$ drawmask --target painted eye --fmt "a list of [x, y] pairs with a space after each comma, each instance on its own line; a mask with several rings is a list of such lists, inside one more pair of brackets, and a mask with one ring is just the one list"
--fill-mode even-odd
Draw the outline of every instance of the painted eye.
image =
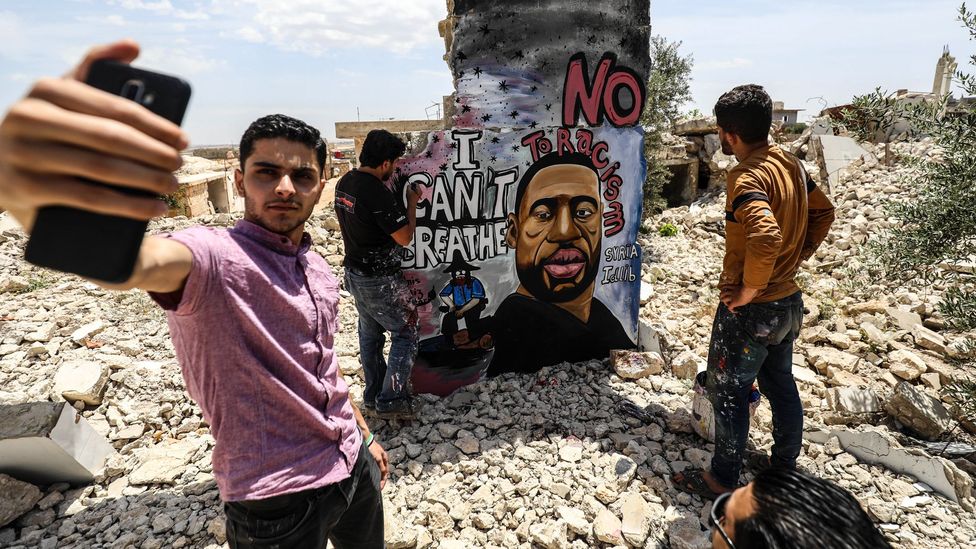
[[578, 208], [575, 213], [576, 218], [583, 220], [590, 218], [595, 212], [588, 208]]
[[538, 220], [543, 221], [549, 221], [552, 217], [552, 213], [548, 209], [544, 208], [539, 208], [533, 212], [533, 216], [537, 218]]

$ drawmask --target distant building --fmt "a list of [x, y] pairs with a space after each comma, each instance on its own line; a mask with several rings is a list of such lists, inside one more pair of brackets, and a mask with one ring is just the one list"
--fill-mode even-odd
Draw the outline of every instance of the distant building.
[[779, 125], [780, 127], [795, 124], [798, 122], [798, 113], [803, 109], [786, 109], [784, 106], [784, 102], [776, 101], [773, 104], [773, 123]]

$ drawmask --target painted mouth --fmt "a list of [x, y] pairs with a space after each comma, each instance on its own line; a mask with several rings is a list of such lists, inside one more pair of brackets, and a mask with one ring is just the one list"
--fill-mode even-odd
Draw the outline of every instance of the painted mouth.
[[581, 251], [575, 248], [565, 248], [558, 251], [544, 261], [543, 267], [552, 279], [571, 279], [575, 277], [585, 268], [586, 262], [586, 257]]

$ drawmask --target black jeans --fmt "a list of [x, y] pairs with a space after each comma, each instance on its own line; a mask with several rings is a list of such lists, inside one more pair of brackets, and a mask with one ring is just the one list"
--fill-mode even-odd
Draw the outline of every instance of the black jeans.
[[803, 317], [803, 304], [801, 294], [797, 293], [773, 302], [745, 305], [732, 314], [724, 304], [719, 305], [712, 331], [708, 360], [706, 390], [715, 412], [715, 448], [711, 468], [716, 481], [729, 488], [737, 486], [748, 438], [750, 419], [748, 402], [752, 384], [758, 379], [759, 389], [770, 405], [773, 418], [773, 444], [771, 462], [775, 466], [794, 467], [802, 446], [803, 413], [801, 400], [792, 374], [792, 354], [794, 341], [798, 335]]
[[384, 518], [378, 465], [367, 449], [363, 446], [350, 477], [338, 483], [317, 489], [252, 501], [226, 502], [223, 507], [227, 518], [227, 540], [231, 548], [250, 549], [289, 549], [294, 548], [325, 549], [329, 540], [335, 549], [380, 549], [384, 547]]

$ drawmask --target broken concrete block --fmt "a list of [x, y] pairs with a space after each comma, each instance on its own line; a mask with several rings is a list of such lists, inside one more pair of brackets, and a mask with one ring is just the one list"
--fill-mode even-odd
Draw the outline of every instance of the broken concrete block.
[[49, 484], [60, 482], [76, 484], [89, 483], [108, 457], [116, 453], [113, 447], [88, 424], [73, 408], [62, 403], [37, 402], [24, 404], [0, 406], [0, 472], [37, 484]]
[[661, 335], [658, 329], [648, 321], [640, 319], [638, 329], [638, 349], [641, 351], [662, 353]]
[[925, 373], [920, 376], [922, 383], [927, 387], [937, 392], [941, 390], [942, 386], [940, 375], [936, 373]]
[[52, 395], [63, 398], [72, 403], [81, 401], [88, 405], [96, 406], [100, 405], [109, 379], [109, 368], [102, 364], [90, 361], [75, 360], [62, 363], [55, 374]]
[[173, 484], [183, 473], [187, 465], [199, 448], [199, 444], [187, 439], [181, 440], [167, 440], [149, 448], [139, 449], [139, 464], [129, 476], [129, 484], [134, 485], [157, 484]]
[[621, 499], [621, 508], [622, 520], [621, 533], [625, 540], [634, 547], [642, 547], [649, 533], [653, 519], [651, 507], [640, 494], [633, 492], [626, 492]]
[[654, 294], [654, 290], [653, 285], [645, 281], [641, 281], [639, 292], [639, 301], [641, 305], [647, 304], [650, 301]]
[[894, 393], [885, 406], [885, 410], [897, 420], [927, 440], [935, 440], [951, 427], [951, 415], [940, 400], [928, 394], [924, 390], [914, 386], [907, 382], [902, 382], [897, 387]]
[[622, 523], [612, 512], [603, 507], [597, 515], [593, 524], [594, 536], [600, 541], [613, 545], [621, 545], [625, 543], [621, 531], [622, 527]]
[[32, 509], [41, 498], [43, 494], [34, 484], [23, 482], [4, 474], [0, 474], [0, 528], [12, 522]]
[[973, 479], [953, 463], [945, 458], [932, 456], [919, 449], [902, 447], [886, 433], [870, 428], [863, 431], [855, 431], [847, 429], [821, 430], [804, 432], [804, 439], [820, 444], [826, 444], [831, 440], [837, 440], [843, 449], [864, 463], [881, 465], [894, 472], [909, 475], [925, 483], [938, 493], [957, 503], [969, 512], [973, 512]]
[[888, 337], [876, 326], [868, 322], [865, 322], [860, 325], [860, 329], [869, 344], [870, 343], [876, 349], [886, 350], [888, 345]]
[[641, 379], [653, 375], [659, 374], [663, 372], [665, 364], [664, 360], [660, 353], [654, 352], [645, 352], [625, 350], [612, 350], [610, 360], [615, 371], [621, 378], [628, 379]]
[[680, 379], [694, 379], [698, 372], [705, 369], [705, 361], [701, 359], [698, 355], [691, 351], [684, 351], [671, 361], [671, 371], [674, 376]]
[[881, 411], [881, 405], [877, 394], [871, 389], [855, 387], [840, 387], [827, 390], [827, 398], [829, 406], [832, 410], [856, 414], [867, 413], [875, 413]]
[[885, 311], [896, 323], [901, 330], [910, 332], [916, 325], [920, 325], [923, 321], [920, 315], [914, 312], [897, 308], [887, 308]]
[[907, 350], [896, 350], [888, 355], [889, 364], [888, 368], [890, 372], [904, 380], [912, 381], [919, 378], [920, 375], [926, 372], [928, 368], [924, 361], [917, 355]]
[[836, 367], [850, 372], [854, 370], [860, 358], [855, 355], [830, 347], [815, 347], [807, 350], [807, 354], [810, 364], [816, 368], [822, 374], [826, 373], [828, 367]]
[[916, 325], [912, 330], [912, 334], [915, 339], [915, 344], [919, 347], [941, 354], [946, 354], [946, 347], [944, 338], [939, 334], [921, 325]]
[[70, 336], [73, 341], [78, 344], [82, 344], [105, 329], [106, 326], [100, 319], [76, 329]]

